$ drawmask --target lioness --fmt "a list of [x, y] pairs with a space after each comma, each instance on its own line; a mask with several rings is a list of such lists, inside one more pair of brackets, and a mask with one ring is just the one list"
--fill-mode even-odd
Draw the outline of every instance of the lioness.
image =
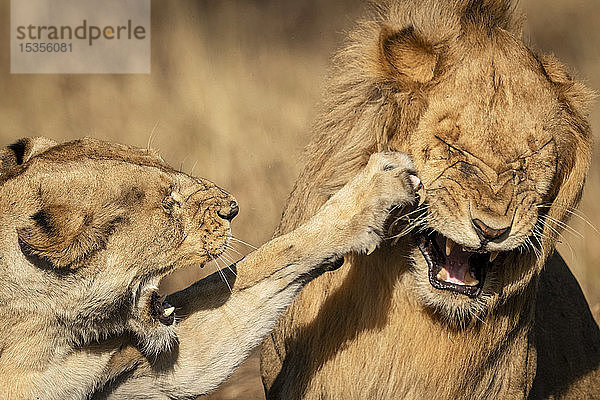
[[[307, 149], [307, 163], [296, 184], [278, 231], [285, 234], [304, 222], [378, 150], [395, 150], [410, 153], [425, 187], [425, 205], [409, 216], [413, 233], [384, 243], [374, 254], [351, 256], [341, 270], [311, 282], [293, 303], [262, 348], [262, 373], [268, 399], [476, 399], [551, 398], [600, 399], [600, 333], [576, 281], [554, 248], [571, 211], [579, 202], [590, 158], [590, 129], [586, 118], [590, 91], [571, 77], [556, 59], [533, 51], [521, 41], [520, 19], [509, 0], [386, 0], [350, 34], [349, 44], [337, 54], [331, 80], [312, 142]], [[391, 229], [391, 238], [407, 230]]]
[[195, 178], [172, 169], [151, 152], [90, 139], [57, 144], [47, 139], [22, 139], [0, 151], [0, 282], [0, 399], [85, 399], [89, 398], [140, 399], [190, 398], [210, 391], [224, 380], [270, 330], [283, 310], [306, 283], [328, 269], [339, 267], [346, 253], [372, 251], [379, 244], [389, 210], [413, 202], [413, 185], [419, 186], [408, 156], [391, 153], [373, 156], [365, 169], [326, 203], [305, 225], [268, 243], [232, 267], [225, 284], [217, 273], [163, 300], [156, 287], [163, 276], [184, 265], [206, 263], [223, 252], [230, 237], [230, 221], [239, 210], [233, 197], [207, 180]]

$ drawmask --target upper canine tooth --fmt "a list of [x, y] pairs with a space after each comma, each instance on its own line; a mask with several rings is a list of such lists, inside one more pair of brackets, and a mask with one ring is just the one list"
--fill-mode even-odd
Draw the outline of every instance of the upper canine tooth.
[[493, 262], [496, 258], [498, 256], [499, 252], [495, 251], [496, 252], [491, 252], [490, 255], [489, 262]]
[[173, 306], [168, 308], [163, 311], [163, 315], [166, 317], [170, 316], [175, 310], [175, 306], [174, 308]]
[[446, 239], [446, 256], [448, 256], [450, 255], [455, 244], [451, 239], [447, 238]]

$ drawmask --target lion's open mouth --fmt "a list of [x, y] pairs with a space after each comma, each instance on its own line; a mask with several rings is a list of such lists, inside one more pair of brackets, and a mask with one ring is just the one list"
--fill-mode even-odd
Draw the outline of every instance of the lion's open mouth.
[[475, 298], [481, 293], [487, 273], [492, 261], [489, 257], [496, 258], [490, 253], [481, 253], [464, 249], [439, 233], [433, 232], [429, 234], [422, 234], [417, 236], [417, 244], [428, 265], [428, 275], [430, 284], [436, 289], [445, 290]]

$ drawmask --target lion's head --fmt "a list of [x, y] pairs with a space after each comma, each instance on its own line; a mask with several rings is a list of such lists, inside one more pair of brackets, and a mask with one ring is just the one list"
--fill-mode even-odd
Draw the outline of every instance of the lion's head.
[[[5, 148], [1, 154], [0, 216], [2, 233], [0, 304], [7, 305], [6, 313], [16, 316], [28, 316], [27, 328], [47, 332], [56, 330], [56, 336], [81, 343], [127, 331], [135, 333], [144, 349], [155, 354], [171, 345], [175, 312], [157, 293], [160, 278], [185, 264], [204, 264], [223, 252], [230, 236], [230, 221], [237, 213], [238, 205], [230, 195], [209, 181], [192, 177], [171, 168], [152, 152], [90, 139], [84, 139], [62, 144], [41, 138], [21, 140]], [[15, 330], [15, 341], [37, 335], [20, 331], [22, 324], [16, 323], [3, 331]]]
[[[590, 134], [586, 116], [591, 93], [571, 77], [555, 58], [537, 53], [522, 43], [519, 20], [508, 0], [440, 2], [434, 0], [422, 2], [392, 2], [383, 6], [350, 35], [350, 44], [338, 53], [322, 116], [315, 129], [320, 135], [308, 148], [308, 165], [296, 187], [317, 187], [317, 196], [325, 196], [336, 189], [364, 163], [369, 152], [389, 149], [411, 153], [425, 188], [425, 206], [408, 216], [412, 230], [399, 240], [410, 249], [408, 274], [411, 290], [421, 302], [447, 320], [462, 322], [474, 315], [483, 315], [499, 302], [524, 291], [541, 269], [546, 258], [551, 253], [571, 209], [579, 202], [590, 157]], [[282, 220], [284, 230], [297, 215], [291, 214]], [[310, 195], [296, 195], [300, 202]]]

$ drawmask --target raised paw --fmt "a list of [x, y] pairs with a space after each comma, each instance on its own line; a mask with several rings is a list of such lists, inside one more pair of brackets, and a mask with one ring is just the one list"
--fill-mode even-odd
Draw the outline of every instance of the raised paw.
[[358, 174], [351, 183], [359, 191], [367, 189], [367, 185], [371, 184], [375, 190], [371, 193], [371, 201], [380, 203], [382, 207], [400, 207], [408, 204], [415, 203], [422, 198], [423, 186], [420, 180], [417, 176], [413, 162], [408, 154], [396, 152], [382, 152], [371, 155], [368, 163], [362, 174]]
[[401, 211], [403, 207], [418, 203], [423, 186], [417, 175], [410, 157], [406, 154], [395, 152], [374, 153], [370, 158], [365, 168], [360, 172], [327, 202], [321, 213], [329, 214], [326, 218], [333, 221], [339, 239], [343, 240], [344, 252], [361, 252], [369, 254], [377, 247], [383, 238], [384, 226], [391, 211]]

